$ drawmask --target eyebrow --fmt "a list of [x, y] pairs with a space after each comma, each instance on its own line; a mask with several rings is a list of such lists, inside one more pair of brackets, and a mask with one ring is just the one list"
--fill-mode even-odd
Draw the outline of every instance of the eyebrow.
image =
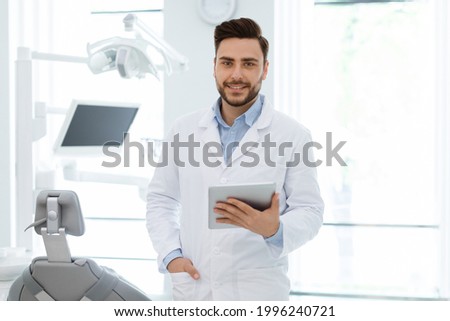
[[[250, 57], [246, 58], [242, 58], [241, 61], [246, 62], [258, 62], [258, 59]], [[231, 61], [235, 61], [235, 59], [230, 57], [224, 56], [222, 57], [220, 57], [219, 60]]]

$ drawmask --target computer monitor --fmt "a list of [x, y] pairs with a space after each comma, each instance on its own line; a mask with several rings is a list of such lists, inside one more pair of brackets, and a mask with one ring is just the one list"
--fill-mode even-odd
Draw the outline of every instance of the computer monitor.
[[127, 133], [138, 111], [140, 104], [136, 103], [126, 103], [108, 102], [73, 100], [69, 109], [54, 146], [55, 155], [61, 156], [82, 157], [103, 156], [103, 145], [120, 148]]

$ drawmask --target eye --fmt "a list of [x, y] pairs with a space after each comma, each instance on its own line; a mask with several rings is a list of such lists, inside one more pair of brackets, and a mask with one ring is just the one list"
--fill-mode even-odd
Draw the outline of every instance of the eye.
[[246, 62], [244, 65], [244, 66], [249, 67], [254, 67], [256, 64], [252, 62]]

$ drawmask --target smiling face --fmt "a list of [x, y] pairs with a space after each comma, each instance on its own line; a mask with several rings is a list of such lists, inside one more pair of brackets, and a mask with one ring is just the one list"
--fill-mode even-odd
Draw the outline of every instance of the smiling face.
[[255, 102], [262, 85], [262, 81], [266, 79], [268, 68], [268, 62], [264, 60], [263, 53], [261, 48], [257, 39], [249, 38], [227, 38], [222, 41], [218, 48], [214, 62], [214, 76], [216, 81], [216, 85], [222, 99], [222, 106], [226, 107], [235, 107], [242, 108], [244, 112]]

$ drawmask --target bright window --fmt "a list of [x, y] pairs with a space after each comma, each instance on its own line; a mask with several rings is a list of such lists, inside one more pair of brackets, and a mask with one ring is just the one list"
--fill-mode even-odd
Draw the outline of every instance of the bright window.
[[[326, 205], [324, 226], [317, 237], [292, 256], [291, 272], [294, 292], [300, 294], [326, 294], [334, 296], [440, 298], [442, 291], [439, 276], [440, 253], [439, 222], [436, 197], [437, 175], [435, 167], [436, 149], [434, 49], [434, 22], [432, 18], [433, 5], [428, 1], [339, 4], [323, 3], [314, 5], [312, 46], [314, 51], [312, 73], [307, 76], [309, 101], [301, 107], [299, 120], [312, 130], [313, 138], [325, 145], [326, 132], [332, 132], [333, 147], [340, 141], [347, 141], [339, 153], [348, 166], [341, 166], [335, 161], [331, 167], [322, 165], [318, 169], [321, 189]], [[318, 158], [325, 159], [324, 150], [317, 152]]]

